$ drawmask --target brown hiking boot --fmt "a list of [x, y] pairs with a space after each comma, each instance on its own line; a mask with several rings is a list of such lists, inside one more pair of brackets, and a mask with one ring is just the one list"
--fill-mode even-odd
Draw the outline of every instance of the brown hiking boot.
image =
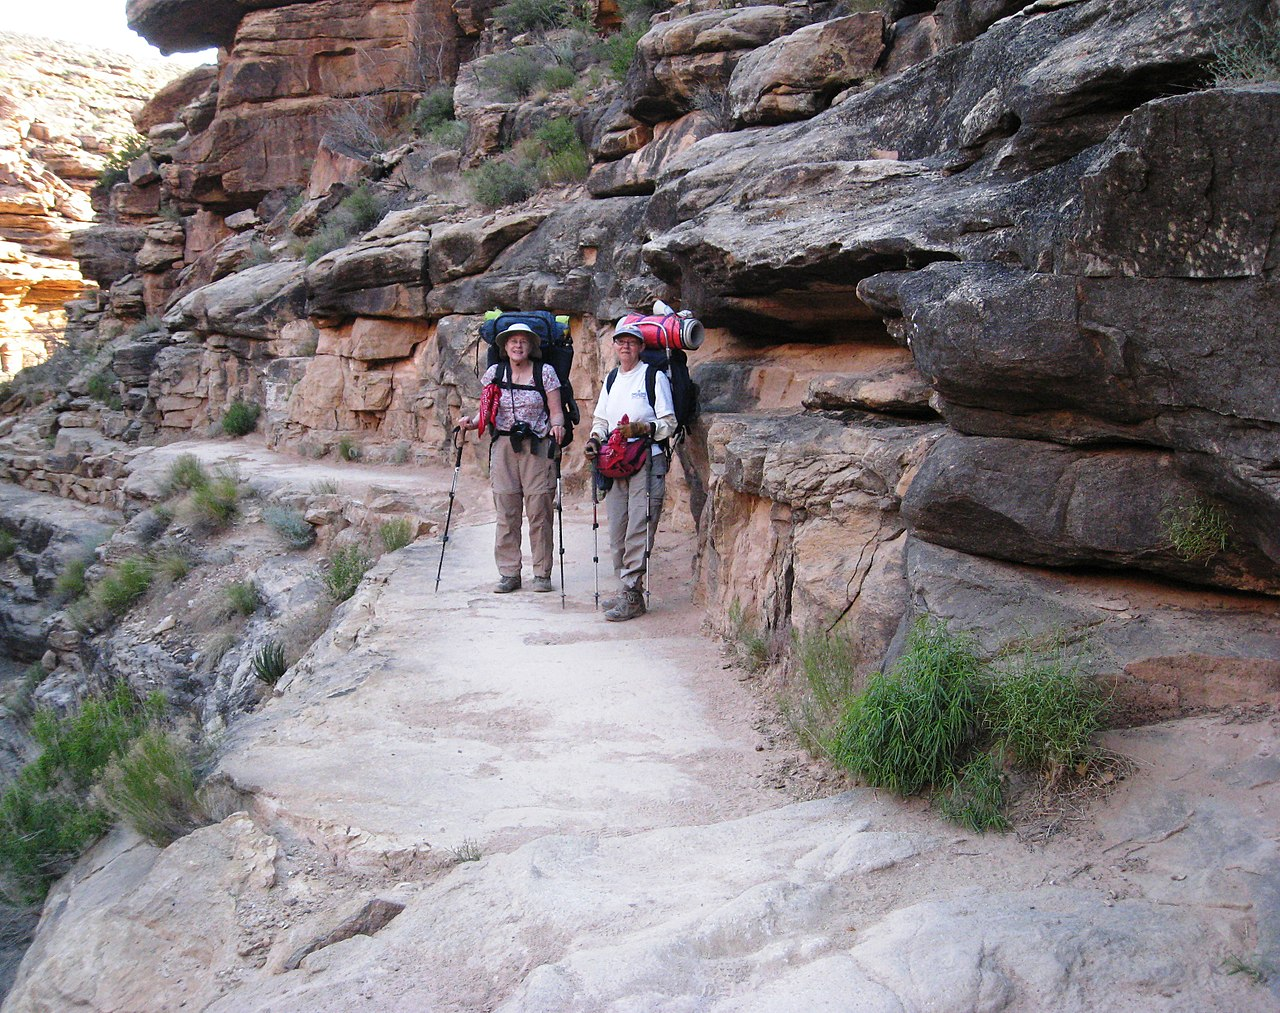
[[625, 621], [636, 618], [644, 614], [646, 610], [642, 591], [628, 589], [621, 594], [616, 604], [606, 612], [604, 617], [607, 621], [616, 622]]
[[513, 592], [521, 588], [521, 576], [518, 574], [510, 576], [502, 576], [497, 584], [493, 589], [494, 593], [503, 594]]

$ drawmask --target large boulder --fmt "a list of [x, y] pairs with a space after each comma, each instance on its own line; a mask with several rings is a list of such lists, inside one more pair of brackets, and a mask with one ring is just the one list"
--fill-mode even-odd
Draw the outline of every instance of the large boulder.
[[302, 263], [287, 261], [254, 266], [198, 289], [175, 303], [165, 315], [165, 323], [172, 330], [189, 330], [205, 335], [216, 334], [266, 341], [276, 337], [283, 325], [306, 315], [306, 291]]
[[748, 54], [737, 63], [729, 84], [729, 115], [736, 126], [766, 124], [809, 118], [826, 107], [838, 92], [871, 76], [885, 48], [885, 22], [882, 14], [876, 12], [857, 14], [807, 26]]

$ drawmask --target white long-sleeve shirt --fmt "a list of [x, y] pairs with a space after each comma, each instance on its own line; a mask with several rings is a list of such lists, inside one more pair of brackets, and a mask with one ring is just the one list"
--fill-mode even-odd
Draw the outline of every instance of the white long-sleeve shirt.
[[650, 405], [646, 388], [646, 371], [649, 367], [642, 360], [630, 371], [617, 373], [611, 389], [602, 388], [593, 413], [591, 436], [603, 441], [609, 432], [618, 426], [624, 414], [630, 422], [655, 422], [654, 443], [669, 438], [677, 428], [669, 377], [660, 369], [655, 369], [655, 405]]

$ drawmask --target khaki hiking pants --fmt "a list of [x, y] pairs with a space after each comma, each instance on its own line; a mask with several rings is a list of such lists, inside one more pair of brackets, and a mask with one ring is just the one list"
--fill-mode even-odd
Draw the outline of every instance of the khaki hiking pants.
[[648, 510], [650, 514], [648, 543], [651, 548], [657, 529], [663, 504], [668, 464], [666, 454], [651, 454], [648, 466], [629, 479], [615, 479], [605, 499], [614, 567], [625, 590], [643, 590], [646, 570], [645, 550], [646, 546], [645, 518]]
[[[544, 455], [531, 454], [527, 440], [524, 452], [515, 452], [509, 437], [498, 437], [491, 446], [490, 475], [496, 513], [495, 561], [501, 576], [519, 576], [521, 572], [521, 510], [528, 518], [533, 575], [543, 577], [550, 577], [553, 561], [553, 520], [555, 489], [555, 463]], [[539, 443], [544, 449], [549, 441], [543, 440]]]

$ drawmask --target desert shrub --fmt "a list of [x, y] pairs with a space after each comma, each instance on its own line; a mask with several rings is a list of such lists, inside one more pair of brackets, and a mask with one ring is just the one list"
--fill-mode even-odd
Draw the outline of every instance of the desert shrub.
[[230, 404], [221, 421], [221, 427], [224, 433], [234, 437], [243, 436], [253, 431], [256, 427], [261, 410], [259, 404], [243, 401], [237, 399]]
[[315, 529], [306, 520], [301, 511], [283, 506], [269, 506], [263, 512], [263, 520], [290, 548], [303, 549], [310, 547], [315, 541]]
[[540, 174], [542, 179], [549, 183], [569, 183], [584, 180], [589, 173], [590, 163], [589, 154], [584, 146], [579, 142], [572, 147], [548, 156], [540, 163]]
[[6, 530], [0, 529], [0, 560], [6, 560], [13, 556], [17, 548], [17, 542], [13, 534]]
[[116, 140], [105, 165], [98, 176], [97, 187], [107, 190], [120, 183], [127, 182], [129, 165], [147, 151], [147, 138], [137, 134], [132, 134]]
[[122, 406], [122, 401], [117, 391], [118, 378], [111, 369], [107, 368], [93, 375], [86, 383], [86, 392], [89, 397], [118, 411]]
[[323, 574], [323, 581], [330, 596], [336, 602], [345, 601], [353, 595], [364, 575], [373, 564], [373, 560], [360, 546], [345, 546], [335, 552]]
[[550, 92], [557, 92], [566, 90], [572, 87], [577, 79], [577, 74], [570, 65], [557, 64], [549, 67], [544, 70], [540, 78], [540, 85]]
[[735, 598], [728, 611], [729, 627], [728, 642], [741, 665], [749, 672], [757, 672], [767, 664], [769, 659], [769, 651], [767, 639], [748, 622], [739, 600]]
[[434, 125], [426, 134], [427, 139], [441, 148], [449, 150], [461, 150], [465, 143], [469, 129], [466, 123], [453, 120]]
[[812, 752], [819, 753], [823, 751], [837, 723], [855, 694], [859, 680], [854, 664], [851, 646], [845, 637], [831, 633], [807, 632], [803, 635], [792, 632], [792, 649], [799, 673], [803, 678], [803, 687], [800, 694], [783, 700], [783, 717], [804, 746]]
[[120, 561], [89, 589], [88, 596], [92, 606], [102, 617], [117, 617], [125, 612], [149, 589], [155, 574], [154, 562], [144, 556], [131, 556]]
[[252, 660], [252, 668], [256, 678], [269, 686], [274, 686], [284, 674], [287, 669], [285, 650], [283, 645], [273, 640], [266, 643], [256, 652]]
[[624, 80], [634, 59], [638, 42], [647, 29], [641, 25], [625, 27], [597, 44], [595, 50], [596, 57], [605, 64], [611, 76], [620, 81]]
[[445, 123], [455, 121], [454, 96], [453, 88], [449, 86], [439, 86], [426, 93], [415, 106], [410, 118], [414, 132], [420, 136], [425, 136], [433, 129]]
[[1047, 656], [1027, 649], [1005, 663], [985, 689], [983, 704], [984, 719], [996, 744], [1015, 765], [1040, 774], [1053, 784], [1068, 770], [1093, 755], [1092, 738], [1102, 726], [1106, 702], [1096, 685], [1079, 672], [1079, 664], [1068, 656], [1065, 646], [1059, 645]]
[[498, 208], [526, 200], [537, 191], [538, 171], [536, 163], [523, 160], [513, 161], [494, 160], [486, 163], [466, 175], [477, 203], [486, 208]]
[[1253, 83], [1280, 82], [1280, 22], [1264, 23], [1255, 19], [1247, 28], [1247, 36], [1243, 38], [1221, 35], [1215, 40], [1213, 60], [1209, 68], [1211, 83], [1218, 88]]
[[79, 557], [68, 560], [64, 568], [54, 582], [53, 595], [58, 602], [67, 602], [77, 600], [85, 593], [86, 587], [85, 573], [92, 562], [91, 558]]
[[95, 797], [102, 807], [158, 847], [164, 847], [188, 833], [213, 821], [198, 795], [195, 768], [188, 747], [173, 735], [157, 728], [150, 728], [139, 735], [124, 753], [113, 760], [105, 769]]
[[1222, 508], [1202, 498], [1193, 497], [1179, 499], [1166, 505], [1159, 515], [1160, 530], [1166, 543], [1184, 562], [1204, 561], [1227, 548], [1232, 529]]
[[360, 444], [345, 436], [340, 438], [337, 450], [337, 454], [340, 459], [350, 462], [356, 461], [362, 458], [363, 452]]
[[193, 454], [182, 454], [170, 464], [166, 477], [166, 493], [171, 496], [180, 491], [188, 491], [208, 485], [210, 480], [209, 474]]
[[991, 753], [981, 753], [957, 773], [949, 773], [933, 796], [932, 803], [942, 816], [978, 833], [994, 830], [1003, 831], [1009, 829], [1009, 822], [1003, 812], [1005, 797], [1002, 771]]
[[891, 672], [870, 675], [863, 693], [852, 700], [833, 737], [829, 750], [836, 762], [861, 775], [868, 783], [908, 795], [940, 782], [965, 761], [979, 731], [978, 704], [980, 666], [972, 640], [963, 634], [952, 634], [943, 623], [924, 619], [911, 630], [906, 649]]
[[154, 559], [155, 570], [171, 583], [179, 581], [189, 573], [193, 565], [191, 557], [184, 551], [175, 550], [157, 554]]
[[309, 264], [321, 256], [345, 245], [352, 239], [376, 226], [390, 206], [386, 198], [366, 182], [361, 182], [339, 202], [337, 206], [327, 214], [321, 227], [310, 241], [304, 246], [303, 257]]
[[485, 68], [484, 75], [487, 83], [497, 91], [500, 97], [508, 101], [518, 101], [528, 97], [539, 84], [544, 70], [543, 62], [535, 55], [520, 49], [515, 49], [488, 64]]
[[382, 523], [379, 528], [379, 536], [386, 552], [393, 552], [408, 545], [413, 541], [415, 536], [413, 523], [407, 518], [396, 518]]
[[553, 29], [561, 25], [568, 12], [568, 7], [565, 0], [507, 0], [494, 10], [494, 18], [501, 27], [514, 34], [532, 31], [543, 31]]
[[219, 529], [231, 523], [238, 513], [241, 485], [238, 476], [228, 471], [220, 471], [210, 478], [207, 484], [193, 488], [183, 503], [181, 512], [185, 521], [190, 525], [211, 530]]
[[412, 450], [411, 445], [408, 441], [398, 441], [394, 446], [390, 458], [390, 462], [397, 465], [402, 465], [408, 463], [411, 457]]
[[337, 482], [331, 479], [314, 480], [310, 487], [310, 492], [316, 496], [336, 494], [339, 490]]
[[36, 711], [30, 731], [41, 753], [23, 769], [0, 797], [0, 868], [11, 891], [27, 901], [39, 901], [51, 881], [109, 825], [111, 817], [88, 797], [89, 789], [112, 758], [122, 755], [137, 736], [163, 713], [163, 699], [157, 696], [140, 702], [122, 682], [109, 695], [87, 699], [76, 713], [61, 718], [49, 710]]
[[259, 590], [253, 580], [247, 580], [229, 583], [223, 590], [228, 604], [234, 612], [247, 616], [253, 614], [257, 609], [261, 601]]
[[389, 111], [384, 102], [373, 96], [363, 96], [344, 100], [329, 112], [325, 125], [324, 142], [330, 147], [365, 160], [376, 153], [387, 151], [405, 139], [398, 125], [389, 118]]
[[464, 838], [458, 847], [447, 849], [452, 860], [455, 864], [459, 864], [479, 861], [483, 856], [483, 852], [478, 842], [471, 838]]
[[534, 135], [550, 153], [560, 152], [580, 143], [578, 135], [572, 119], [568, 117], [557, 117], [546, 122], [535, 131]]

